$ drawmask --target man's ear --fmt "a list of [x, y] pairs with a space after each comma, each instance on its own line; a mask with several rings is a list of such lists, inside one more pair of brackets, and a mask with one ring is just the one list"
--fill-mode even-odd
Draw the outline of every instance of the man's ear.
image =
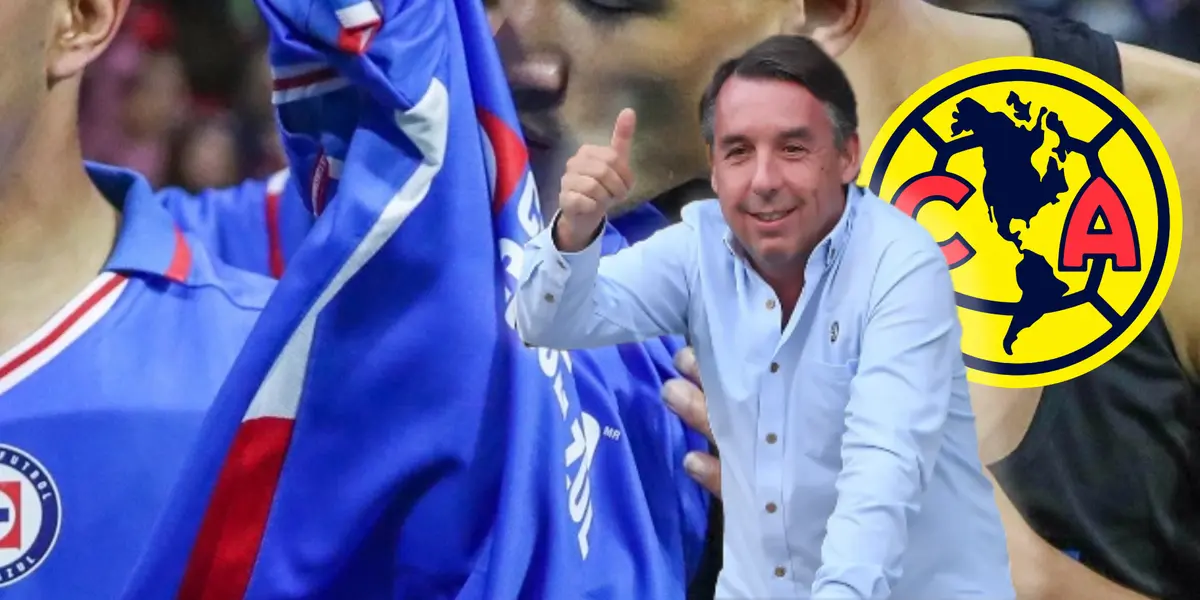
[[707, 158], [710, 174], [710, 186], [714, 193], [719, 193], [715, 170], [713, 160], [713, 148], [711, 144], [706, 144]]
[[116, 35], [129, 6], [130, 0], [54, 0], [56, 7], [54, 29], [50, 38], [47, 73], [51, 83], [77, 76], [108, 47]]
[[783, 24], [784, 33], [803, 35], [814, 40], [831, 56], [837, 57], [850, 45], [865, 23], [871, 1], [890, 2], [897, 0], [789, 0], [790, 8]]
[[858, 133], [852, 133], [844, 142], [844, 151], [841, 158], [841, 166], [842, 170], [841, 175], [843, 184], [849, 185], [854, 183], [858, 179], [861, 166], [861, 141]]

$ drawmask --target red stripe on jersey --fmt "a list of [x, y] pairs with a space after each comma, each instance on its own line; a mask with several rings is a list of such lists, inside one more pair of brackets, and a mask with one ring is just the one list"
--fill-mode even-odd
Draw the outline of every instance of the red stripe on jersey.
[[284, 270], [284, 262], [280, 226], [280, 211], [281, 193], [273, 192], [267, 195], [265, 208], [266, 212], [266, 224], [268, 240], [268, 268], [270, 276], [276, 279], [281, 278]]
[[116, 275], [110, 279], [90, 296], [47, 334], [26, 350], [5, 364], [0, 364], [0, 380], [24, 365], [56, 342], [91, 310], [122, 284], [126, 280], [126, 276]]
[[273, 84], [273, 91], [279, 92], [308, 86], [334, 79], [338, 77], [338, 73], [333, 67], [326, 67], [316, 69], [312, 71], [291, 76], [274, 79]]
[[275, 417], [262, 417], [243, 422], [240, 426], [217, 481], [188, 563], [178, 596], [178, 600], [225, 600], [244, 597], [256, 562], [292, 434], [294, 420]]
[[175, 229], [175, 247], [173, 256], [170, 264], [164, 274], [165, 277], [177, 283], [185, 283], [190, 272], [192, 263], [192, 256], [190, 247], [183, 232], [177, 227]]
[[500, 118], [487, 110], [480, 108], [477, 111], [477, 116], [492, 146], [496, 165], [496, 189], [493, 201], [493, 213], [499, 213], [515, 192], [525, 175], [528, 162], [528, 152], [522, 137]]
[[369, 47], [371, 42], [378, 32], [382, 21], [376, 20], [363, 25], [350, 28], [343, 28], [339, 33], [337, 44], [340, 49], [347, 52], [359, 55], [364, 54]]

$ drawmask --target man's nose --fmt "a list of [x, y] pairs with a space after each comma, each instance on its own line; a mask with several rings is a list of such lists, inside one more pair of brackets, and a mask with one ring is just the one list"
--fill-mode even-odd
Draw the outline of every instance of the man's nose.
[[770, 200], [776, 195], [782, 184], [782, 179], [779, 166], [771, 153], [759, 152], [754, 177], [751, 183], [751, 190], [758, 196], [765, 200]]
[[565, 55], [560, 52], [545, 50], [526, 52], [522, 47], [514, 28], [506, 22], [497, 32], [496, 41], [515, 102], [520, 109], [528, 111], [548, 110], [557, 106], [563, 99], [567, 86], [568, 63]]
[[561, 104], [567, 89], [567, 61], [560, 53], [550, 52], [538, 52], [526, 56], [524, 60], [509, 69], [508, 76], [515, 102], [520, 109], [534, 111], [551, 109]]

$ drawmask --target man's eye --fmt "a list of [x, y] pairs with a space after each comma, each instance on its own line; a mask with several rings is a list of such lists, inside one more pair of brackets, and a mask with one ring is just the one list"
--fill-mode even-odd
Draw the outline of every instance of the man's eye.
[[612, 11], [633, 11], [638, 9], [640, 3], [635, 0], [588, 0], [588, 2], [595, 5], [600, 8]]
[[597, 20], [612, 19], [627, 17], [637, 13], [644, 13], [651, 12], [656, 4], [656, 0], [574, 0], [575, 4], [584, 15]]

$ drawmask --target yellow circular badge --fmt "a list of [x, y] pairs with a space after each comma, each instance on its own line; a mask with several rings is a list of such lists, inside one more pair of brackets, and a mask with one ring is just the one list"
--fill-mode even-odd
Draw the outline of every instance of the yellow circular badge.
[[987, 385], [1018, 388], [1046, 386], [1082, 375], [1114, 357], [1143, 330], [1160, 306], [1177, 268], [1182, 232], [1180, 199], [1176, 176], [1163, 145], [1143, 115], [1123, 95], [1097, 77], [1069, 65], [1045, 59], [1018, 57], [985, 60], [955, 69], [924, 86], [891, 116], [867, 153], [859, 183], [919, 221], [938, 240], [952, 273], [964, 333], [962, 345], [970, 380]]

